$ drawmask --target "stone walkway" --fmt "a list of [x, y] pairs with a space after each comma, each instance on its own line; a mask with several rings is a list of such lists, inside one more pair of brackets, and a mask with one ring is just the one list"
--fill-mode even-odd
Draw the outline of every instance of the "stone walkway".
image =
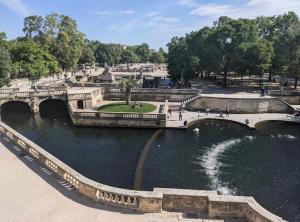
[[19, 148], [10, 142], [8, 138], [0, 134], [0, 221], [11, 222], [19, 221], [26, 222], [114, 222], [174, 222], [179, 221], [216, 222], [224, 222], [223, 220], [193, 219], [182, 218], [182, 213], [173, 213], [167, 212], [151, 214], [143, 214], [123, 209], [106, 206], [92, 201], [82, 196], [75, 190], [53, 175], [52, 172], [43, 167], [31, 157], [23, 154]]
[[[231, 121], [236, 122], [250, 128], [255, 129], [255, 125], [260, 122], [265, 121], [276, 120], [292, 122], [299, 123], [300, 125], [300, 117], [295, 117], [294, 115], [278, 113], [273, 113], [251, 114], [231, 114], [227, 118], [224, 113], [224, 118], [220, 117], [220, 114], [214, 113], [209, 113], [207, 117], [205, 114], [206, 113], [202, 113], [185, 111], [182, 113], [182, 119], [183, 120], [179, 121], [179, 112], [174, 111], [176, 112], [172, 112], [172, 114], [169, 118], [167, 122], [167, 128], [185, 128], [183, 125], [184, 121], [187, 121], [188, 123], [189, 124], [198, 120], [209, 119], [214, 119]], [[245, 121], [247, 118], [249, 121], [249, 125], [246, 124]]]

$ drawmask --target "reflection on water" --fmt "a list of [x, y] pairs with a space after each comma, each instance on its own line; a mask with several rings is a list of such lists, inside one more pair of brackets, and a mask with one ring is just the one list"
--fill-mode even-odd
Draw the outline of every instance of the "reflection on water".
[[[300, 129], [299, 125], [272, 122], [264, 125], [260, 125], [258, 131], [250, 131], [246, 128], [232, 123], [216, 121], [204, 121], [195, 126], [199, 128], [199, 132], [188, 130], [166, 130], [155, 140], [145, 161], [142, 185], [143, 190], [151, 190], [155, 187], [166, 187], [196, 189], [215, 189], [224, 194], [230, 194], [254, 196], [258, 202], [271, 211], [291, 221], [300, 221]], [[2, 107], [2, 119], [11, 126], [84, 175], [99, 182], [114, 186], [132, 189], [135, 169], [139, 155], [143, 147], [155, 130], [148, 129], [121, 129], [78, 127], [72, 126], [64, 105], [59, 102], [54, 103], [46, 102], [40, 106], [41, 114], [33, 116], [25, 104], [12, 104]]]

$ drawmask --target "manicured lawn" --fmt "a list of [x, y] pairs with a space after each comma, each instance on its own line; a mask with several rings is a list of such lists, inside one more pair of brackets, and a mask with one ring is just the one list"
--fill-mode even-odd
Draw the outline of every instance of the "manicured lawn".
[[124, 103], [111, 103], [113, 104], [109, 104], [99, 107], [98, 109], [99, 111], [108, 112], [123, 112], [142, 113], [146, 113], [154, 111], [156, 108], [156, 106], [152, 104], [146, 103], [140, 103], [140, 106], [134, 108], [134, 103], [130, 104], [132, 105], [127, 105]]

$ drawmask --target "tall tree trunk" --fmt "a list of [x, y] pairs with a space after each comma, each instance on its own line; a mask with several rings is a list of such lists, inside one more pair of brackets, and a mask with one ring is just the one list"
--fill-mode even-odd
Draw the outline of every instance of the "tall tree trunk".
[[224, 74], [223, 72], [223, 87], [226, 88], [227, 88], [227, 80], [228, 70], [226, 65], [223, 70]]
[[298, 83], [298, 77], [295, 77], [294, 89], [297, 89]]
[[127, 93], [127, 103], [126, 101], [127, 105], [130, 105], [131, 101], [131, 93], [132, 95], [131, 88]]

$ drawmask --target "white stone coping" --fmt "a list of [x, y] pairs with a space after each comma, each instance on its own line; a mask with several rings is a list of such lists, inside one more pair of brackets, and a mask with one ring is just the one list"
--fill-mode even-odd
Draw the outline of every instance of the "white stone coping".
[[[123, 196], [134, 197], [148, 198], [152, 200], [155, 199], [162, 201], [164, 194], [169, 195], [181, 196], [202, 197], [208, 197], [208, 205], [214, 202], [223, 203], [226, 205], [233, 203], [240, 203], [247, 204], [247, 206], [259, 216], [264, 218], [268, 221], [279, 222], [284, 222], [284, 220], [268, 211], [258, 204], [252, 197], [236, 196], [222, 195], [218, 195], [216, 191], [191, 190], [185, 189], [154, 188], [154, 191], [138, 191], [119, 188], [114, 187], [106, 185], [99, 183], [87, 178], [76, 171], [43, 149], [39, 146], [28, 139], [4, 123], [0, 121], [0, 129], [4, 134], [7, 130], [7, 135], [16, 142], [14, 138], [10, 137], [15, 137], [24, 142], [21, 143], [25, 143], [27, 148], [32, 148], [56, 165], [72, 177], [78, 180], [82, 185], [86, 185], [98, 190], [109, 193]], [[23, 147], [26, 151], [27, 153], [27, 149]]]

